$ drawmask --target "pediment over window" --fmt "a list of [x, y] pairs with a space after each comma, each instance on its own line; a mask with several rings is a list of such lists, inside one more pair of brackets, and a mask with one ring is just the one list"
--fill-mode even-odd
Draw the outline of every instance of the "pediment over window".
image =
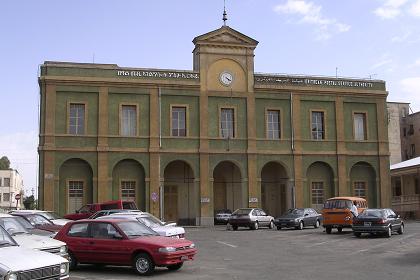
[[202, 35], [196, 37], [193, 41], [194, 45], [199, 45], [203, 44], [210, 45], [214, 44], [217, 45], [226, 45], [239, 46], [255, 48], [259, 42], [239, 32], [227, 26], [223, 26], [218, 29]]

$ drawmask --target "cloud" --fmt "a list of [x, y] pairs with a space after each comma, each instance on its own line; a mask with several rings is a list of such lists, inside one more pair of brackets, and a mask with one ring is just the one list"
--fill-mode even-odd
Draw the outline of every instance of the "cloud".
[[385, 65], [389, 64], [393, 62], [393, 60], [391, 59], [385, 58], [387, 59], [384, 59], [377, 63], [372, 66], [371, 69], [374, 69], [379, 68]]
[[413, 5], [412, 4], [409, 10], [409, 13], [414, 16], [416, 17], [420, 17], [420, 0], [418, 0], [414, 2]]
[[406, 78], [400, 81], [401, 88], [402, 92], [401, 91], [401, 96], [404, 96], [405, 101], [411, 103], [411, 107], [416, 111], [420, 110], [420, 102], [418, 96], [420, 96], [420, 76], [416, 77], [412, 77]]
[[396, 43], [406, 42], [408, 40], [412, 33], [411, 31], [405, 31], [402, 35], [398, 35], [391, 38], [391, 42]]
[[4, 134], [0, 135], [0, 156], [7, 156], [9, 159], [11, 164], [11, 168], [17, 169], [20, 174], [23, 178], [24, 186], [27, 191], [37, 186], [37, 175], [38, 159], [37, 155], [38, 135], [37, 131], [27, 131], [25, 132], [19, 132], [11, 134]]
[[336, 19], [331, 18], [327, 18], [323, 16], [321, 11], [322, 7], [311, 2], [308, 2], [304, 0], [288, 0], [283, 4], [275, 6], [273, 10], [277, 13], [282, 14], [288, 14], [295, 15], [300, 17], [300, 23], [304, 23], [311, 24], [316, 26], [315, 32], [318, 40], [326, 40], [331, 38], [332, 34], [342, 33], [349, 31], [351, 27], [350, 25], [338, 22]]
[[[374, 13], [374, 14], [383, 19], [393, 19], [403, 14], [404, 10], [403, 10], [406, 5], [409, 1], [410, 0], [386, 0], [384, 4], [372, 12]], [[419, 13], [420, 16], [420, 7], [419, 0], [415, 0], [418, 2], [412, 6], [414, 7], [418, 3]]]

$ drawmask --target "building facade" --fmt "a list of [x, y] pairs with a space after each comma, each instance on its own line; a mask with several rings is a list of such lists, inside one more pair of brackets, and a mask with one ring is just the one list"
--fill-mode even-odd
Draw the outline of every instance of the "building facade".
[[388, 131], [389, 141], [390, 163], [392, 165], [407, 159], [403, 158], [403, 149], [402, 147], [404, 128], [406, 124], [406, 120], [409, 110], [409, 103], [393, 102], [387, 102], [388, 118]]
[[175, 220], [182, 224], [211, 225], [216, 210], [259, 206], [275, 216], [294, 206], [311, 206], [319, 209], [326, 198], [340, 195], [354, 195], [367, 197], [370, 207], [391, 205], [385, 81], [289, 75], [260, 74], [254, 73], [254, 51], [257, 46], [257, 41], [227, 26], [194, 38], [193, 71], [127, 68], [112, 64], [94, 64], [46, 62], [42, 65], [39, 79], [41, 104], [39, 153], [40, 157], [39, 196], [40, 207], [56, 211], [61, 214], [73, 211], [85, 203], [123, 198], [136, 201], [140, 209], [148, 211], [167, 220]]
[[[420, 150], [419, 152], [420, 144], [420, 112], [410, 114], [406, 114], [402, 119], [401, 124], [401, 140], [402, 160], [406, 161], [407, 160], [415, 158], [420, 156]], [[416, 149], [417, 146], [417, 151]]]
[[19, 207], [21, 204], [21, 202], [17, 203], [15, 199], [16, 194], [21, 194], [23, 191], [23, 180], [21, 176], [17, 170], [9, 169], [11, 170], [0, 170], [0, 208], [5, 209], [9, 209]]

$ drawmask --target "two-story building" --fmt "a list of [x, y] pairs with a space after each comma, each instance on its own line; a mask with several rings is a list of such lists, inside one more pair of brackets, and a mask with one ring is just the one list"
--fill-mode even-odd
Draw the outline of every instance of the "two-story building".
[[39, 79], [40, 91], [40, 136], [39, 203], [42, 208], [56, 211], [61, 214], [72, 212], [86, 203], [116, 199], [134, 200], [141, 209], [183, 224], [212, 225], [215, 210], [262, 206], [270, 214], [276, 216], [293, 206], [320, 208], [326, 199], [333, 196], [355, 195], [368, 198], [370, 207], [390, 206], [391, 200], [385, 81], [315, 76], [264, 74], [254, 72], [254, 51], [259, 42], [227, 26], [218, 29], [194, 38], [193, 71], [120, 67], [114, 64], [46, 62], [42, 65]]
[[23, 181], [22, 177], [17, 170], [11, 169], [6, 170], [0, 170], [0, 208], [5, 209], [9, 209], [18, 207], [22, 205], [21, 202], [17, 202], [15, 199], [15, 196], [22, 193], [23, 189]]

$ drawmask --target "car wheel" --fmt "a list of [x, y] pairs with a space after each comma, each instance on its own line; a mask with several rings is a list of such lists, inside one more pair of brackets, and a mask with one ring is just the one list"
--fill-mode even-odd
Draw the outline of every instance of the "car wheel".
[[336, 229], [339, 231], [337, 232], [341, 233], [343, 230], [344, 229], [340, 227]]
[[389, 226], [385, 235], [386, 237], [390, 238], [392, 235], [392, 230], [391, 226]]
[[361, 233], [359, 232], [353, 232], [354, 236], [360, 238], [361, 237]]
[[401, 224], [401, 225], [398, 231], [397, 230], [398, 234], [400, 234], [400, 235], [404, 233], [404, 224]]
[[173, 271], [178, 270], [183, 266], [183, 262], [180, 263], [172, 265], [170, 265], [167, 267], [168, 269]]
[[251, 228], [254, 230], [258, 230], [259, 226], [258, 221], [257, 221], [255, 222], [254, 222]]
[[141, 275], [149, 275], [153, 273], [154, 272], [154, 268], [155, 266], [151, 258], [148, 254], [144, 253], [139, 253], [134, 259], [134, 269], [135, 267], [137, 273]]
[[232, 228], [235, 232], [236, 231], [238, 230], [238, 226], [237, 225], [233, 225]]
[[281, 226], [277, 226], [277, 230], [281, 230]]
[[326, 227], [326, 232], [327, 234], [331, 234], [332, 230], [332, 228], [330, 227]]
[[76, 268], [78, 263], [76, 258], [74, 257], [73, 252], [72, 254], [69, 250], [68, 254], [69, 268], [71, 270], [72, 270]]
[[314, 226], [314, 228], [319, 228], [320, 224], [320, 221], [318, 220], [316, 220], [316, 222]]
[[270, 220], [269, 229], [273, 229], [274, 227], [274, 223], [275, 222], [271, 221]]
[[298, 227], [296, 227], [296, 229], [301, 230], [305, 227], [304, 226], [303, 221], [300, 221]]

